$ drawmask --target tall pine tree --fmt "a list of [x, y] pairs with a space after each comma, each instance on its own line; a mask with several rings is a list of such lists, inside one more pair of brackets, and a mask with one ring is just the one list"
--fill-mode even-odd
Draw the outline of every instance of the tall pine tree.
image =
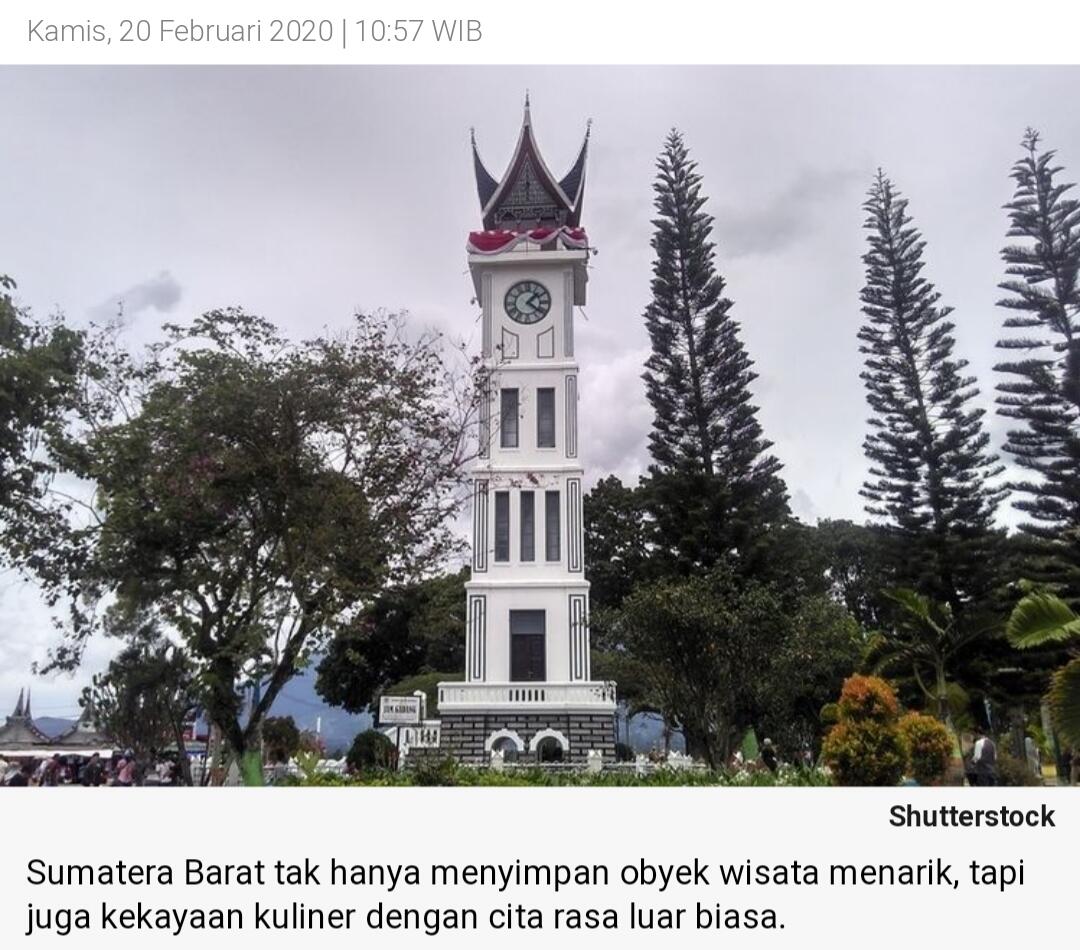
[[1009, 332], [997, 343], [1014, 357], [994, 367], [1008, 377], [998, 385], [998, 412], [1018, 423], [1008, 433], [1005, 449], [1018, 464], [1036, 477], [1018, 480], [1011, 486], [1020, 496], [1013, 504], [1028, 517], [1023, 529], [1034, 550], [1027, 573], [1035, 579], [1053, 583], [1071, 600], [1080, 598], [1080, 337], [1080, 284], [1080, 202], [1066, 195], [1074, 185], [1057, 181], [1062, 168], [1054, 163], [1054, 151], [1040, 151], [1038, 132], [1028, 129], [1023, 140], [1024, 155], [1014, 164], [1011, 175], [1016, 184], [1013, 200], [1006, 206], [1010, 219], [1009, 238], [1018, 240], [1002, 249], [1008, 278], [998, 286], [1010, 294], [998, 304], [1011, 312], [1002, 325]]
[[749, 387], [756, 377], [731, 313], [732, 302], [724, 296], [724, 280], [716, 270], [711, 216], [703, 210], [707, 199], [701, 192], [701, 178], [679, 132], [671, 131], [656, 165], [652, 297], [644, 315], [653, 350], [643, 375], [655, 417], [648, 444], [654, 462], [650, 469], [649, 507], [655, 519], [659, 544], [685, 571], [710, 566], [725, 558], [734, 558], [748, 570], [768, 528], [788, 515], [785, 486], [779, 476], [780, 462], [767, 452], [772, 444], [764, 439]]
[[987, 449], [989, 438], [982, 425], [983, 410], [971, 405], [978, 393], [974, 378], [965, 374], [966, 361], [954, 357], [953, 325], [934, 285], [922, 275], [924, 242], [907, 211], [908, 203], [880, 170], [864, 203], [869, 251], [863, 256], [867, 278], [861, 296], [866, 321], [858, 333], [866, 363], [862, 377], [873, 414], [863, 448], [872, 466], [862, 491], [868, 513], [881, 518], [889, 529], [896, 582], [951, 605], [956, 612], [988, 594], [993, 587], [995, 558], [991, 555], [1000, 538], [993, 525], [994, 512], [1004, 493], [989, 483], [1003, 470]]

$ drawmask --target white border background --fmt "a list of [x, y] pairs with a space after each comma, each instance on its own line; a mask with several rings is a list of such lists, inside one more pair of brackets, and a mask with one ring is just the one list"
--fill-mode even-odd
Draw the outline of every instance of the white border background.
[[[619, 3], [612, 0], [538, 0], [521, 4], [498, 0], [231, 0], [51, 0], [5, 0], [0, 11], [0, 64], [271, 63], [620, 64], [789, 64], [1071, 63], [1077, 58], [1079, 14], [1074, 0], [1046, 0], [1031, 6], [995, 0], [734, 0], [667, 0], [661, 3]], [[276, 17], [322, 19], [475, 18], [484, 24], [481, 43], [441, 44], [435, 42], [356, 44], [344, 52], [339, 45], [237, 44], [28, 44], [27, 20], [79, 23], [91, 21], [115, 25], [125, 18], [267, 23]]]

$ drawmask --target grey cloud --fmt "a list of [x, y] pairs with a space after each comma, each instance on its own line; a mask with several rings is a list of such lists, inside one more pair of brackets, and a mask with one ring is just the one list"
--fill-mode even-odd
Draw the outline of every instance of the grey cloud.
[[717, 229], [722, 239], [724, 257], [735, 258], [763, 254], [775, 254], [813, 235], [817, 218], [824, 203], [845, 195], [861, 180], [861, 174], [851, 169], [824, 170], [804, 168], [791, 183], [762, 206], [751, 209], [727, 209], [717, 213]]
[[151, 309], [163, 314], [171, 312], [179, 302], [182, 296], [182, 288], [176, 278], [166, 269], [153, 277], [136, 284], [90, 309], [91, 318], [98, 321], [110, 320], [122, 314], [123, 320], [127, 323], [142, 312]]

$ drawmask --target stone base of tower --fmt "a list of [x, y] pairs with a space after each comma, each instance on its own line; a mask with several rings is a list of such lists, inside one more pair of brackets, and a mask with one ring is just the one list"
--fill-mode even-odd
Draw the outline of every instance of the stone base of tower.
[[501, 710], [489, 712], [441, 713], [441, 733], [440, 752], [466, 764], [484, 765], [490, 763], [492, 747], [516, 751], [517, 762], [538, 762], [544, 745], [559, 745], [562, 762], [584, 763], [590, 750], [600, 751], [606, 764], [615, 761], [616, 722], [614, 712], [517, 712]]

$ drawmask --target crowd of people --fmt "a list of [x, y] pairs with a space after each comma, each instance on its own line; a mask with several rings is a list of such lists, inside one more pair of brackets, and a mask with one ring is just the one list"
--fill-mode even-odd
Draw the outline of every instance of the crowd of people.
[[167, 760], [157, 763], [149, 777], [130, 753], [117, 756], [105, 757], [96, 752], [89, 756], [63, 756], [58, 753], [48, 757], [20, 757], [7, 760], [0, 758], [0, 786], [9, 787], [80, 785], [86, 787], [109, 786], [129, 787], [148, 783], [146, 778], [152, 778], [152, 784], [175, 784], [175, 764]]

